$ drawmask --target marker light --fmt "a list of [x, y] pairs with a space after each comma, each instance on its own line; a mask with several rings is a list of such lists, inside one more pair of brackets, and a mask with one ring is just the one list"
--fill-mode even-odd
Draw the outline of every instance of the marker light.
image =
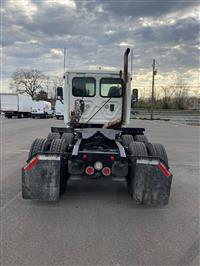
[[94, 168], [99, 171], [100, 170], [103, 168], [103, 164], [99, 161], [97, 161], [96, 163], [95, 161]]
[[83, 154], [82, 158], [84, 159], [82, 160], [88, 160], [88, 155], [87, 154]]
[[111, 161], [115, 161], [115, 159], [116, 159], [114, 155], [111, 155], [110, 158]]

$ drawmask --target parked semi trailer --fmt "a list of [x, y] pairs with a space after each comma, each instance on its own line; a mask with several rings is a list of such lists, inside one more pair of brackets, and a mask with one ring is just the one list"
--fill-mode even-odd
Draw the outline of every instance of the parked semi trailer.
[[0, 107], [1, 113], [4, 113], [5, 117], [10, 118], [11, 118], [14, 116], [20, 118], [26, 117], [30, 117], [31, 111], [32, 98], [30, 96], [26, 95], [17, 94], [11, 93], [1, 93], [0, 96]]
[[43, 100], [38, 101], [34, 100], [32, 103], [31, 110], [31, 117], [34, 118], [46, 118], [53, 117], [53, 112], [51, 107], [51, 103], [46, 101], [41, 101]]
[[128, 55], [131, 49], [126, 49], [124, 56], [124, 70], [115, 72], [103, 71], [70, 71], [64, 74], [65, 81], [63, 93], [60, 87], [57, 95], [64, 93], [64, 118], [65, 126], [61, 128], [57, 127], [52, 127], [50, 132], [46, 138], [38, 138], [34, 140], [31, 146], [27, 162], [22, 169], [22, 192], [23, 198], [48, 201], [56, 201], [67, 188], [67, 183], [71, 176], [78, 175], [84, 178], [102, 178], [102, 181], [110, 177], [122, 177], [126, 180], [128, 192], [131, 196], [134, 202], [141, 204], [154, 205], [158, 204], [162, 205], [168, 203], [172, 179], [172, 175], [169, 169], [169, 164], [167, 155], [165, 149], [162, 144], [156, 143], [152, 143], [144, 134], [145, 128], [133, 128], [129, 127], [130, 118], [131, 96], [131, 81], [128, 72]]

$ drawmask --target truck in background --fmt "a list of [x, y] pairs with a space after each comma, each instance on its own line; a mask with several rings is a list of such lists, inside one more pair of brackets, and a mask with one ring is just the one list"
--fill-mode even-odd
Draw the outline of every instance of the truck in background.
[[57, 119], [64, 119], [64, 103], [61, 99], [57, 99], [56, 101], [55, 108], [55, 115]]
[[0, 96], [0, 109], [1, 113], [4, 113], [5, 117], [10, 118], [11, 118], [14, 116], [20, 118], [26, 117], [30, 117], [31, 113], [31, 110], [32, 100], [31, 96], [18, 94], [14, 93], [1, 93]]
[[32, 101], [31, 112], [31, 117], [34, 118], [46, 118], [53, 117], [53, 113], [51, 105], [51, 103], [46, 101], [40, 101], [42, 100], [38, 101], [34, 100]]

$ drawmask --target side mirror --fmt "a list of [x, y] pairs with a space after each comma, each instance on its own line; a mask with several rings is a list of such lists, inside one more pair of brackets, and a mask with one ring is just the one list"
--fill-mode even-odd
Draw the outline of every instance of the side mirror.
[[138, 89], [134, 89], [132, 90], [131, 101], [133, 103], [138, 102]]
[[61, 87], [57, 87], [56, 93], [57, 97], [55, 98], [59, 99], [63, 99], [63, 88]]

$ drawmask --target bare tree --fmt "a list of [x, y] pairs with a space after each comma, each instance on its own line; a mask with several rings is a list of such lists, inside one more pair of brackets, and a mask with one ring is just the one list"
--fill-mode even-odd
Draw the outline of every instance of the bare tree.
[[16, 71], [15, 71], [12, 76], [11, 87], [12, 85], [12, 90], [17, 90], [15, 91], [23, 94], [25, 94], [24, 93], [29, 95], [33, 98], [35, 97], [36, 93], [39, 89], [42, 89], [42, 85], [44, 78], [45, 77], [43, 73], [38, 70], [34, 69], [21, 69]]
[[174, 94], [176, 89], [175, 86], [172, 85], [168, 87], [162, 87], [162, 89], [164, 93], [164, 95], [162, 99], [162, 108], [167, 109], [171, 108], [170, 107], [170, 105], [172, 98], [172, 97]]
[[178, 80], [177, 81], [177, 82], [175, 86], [175, 104], [178, 109], [184, 109], [185, 107], [186, 102], [188, 95], [188, 89], [186, 84], [180, 79]]

